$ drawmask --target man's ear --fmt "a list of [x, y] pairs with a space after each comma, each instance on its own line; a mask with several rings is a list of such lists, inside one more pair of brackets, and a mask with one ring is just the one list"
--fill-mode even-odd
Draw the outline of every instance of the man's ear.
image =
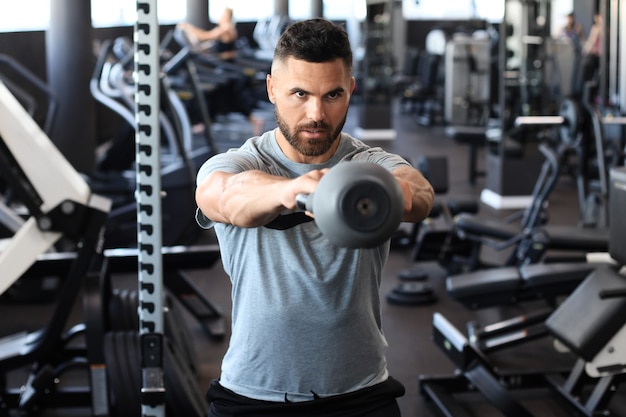
[[273, 82], [271, 74], [267, 74], [266, 79], [266, 86], [269, 100], [273, 105], [275, 101], [275, 96], [273, 86]]

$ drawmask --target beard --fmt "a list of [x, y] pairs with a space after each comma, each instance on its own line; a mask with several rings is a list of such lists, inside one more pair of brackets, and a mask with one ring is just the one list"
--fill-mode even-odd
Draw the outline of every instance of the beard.
[[[297, 125], [292, 132], [286, 122], [280, 115], [276, 106], [274, 110], [277, 125], [283, 135], [291, 146], [299, 153], [305, 156], [314, 157], [322, 155], [329, 151], [334, 143], [338, 138], [345, 124], [347, 116], [347, 110], [341, 121], [334, 129], [329, 125], [323, 121], [319, 122], [312, 122], [307, 124]], [[308, 139], [301, 137], [300, 132], [307, 130], [322, 130], [326, 133], [323, 137], [314, 139]]]

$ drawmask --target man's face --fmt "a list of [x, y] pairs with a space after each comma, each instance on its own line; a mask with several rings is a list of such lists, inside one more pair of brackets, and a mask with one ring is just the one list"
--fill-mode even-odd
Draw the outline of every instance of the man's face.
[[272, 75], [267, 78], [268, 97], [275, 105], [275, 113], [279, 130], [278, 138], [280, 146], [289, 158], [300, 162], [323, 162], [333, 154], [338, 144], [336, 141], [345, 123], [351, 95], [355, 86], [355, 81], [341, 59], [325, 63], [311, 63], [289, 57], [286, 61], [275, 64], [272, 70]]

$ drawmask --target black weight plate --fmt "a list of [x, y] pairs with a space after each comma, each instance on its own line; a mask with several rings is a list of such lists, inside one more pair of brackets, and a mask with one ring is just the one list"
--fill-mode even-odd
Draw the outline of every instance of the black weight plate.
[[137, 365], [133, 359], [137, 357], [138, 353], [135, 345], [129, 343], [129, 334], [136, 337], [138, 333], [131, 331], [125, 331], [116, 333], [116, 340], [117, 356], [120, 363], [120, 371], [121, 381], [119, 390], [124, 390], [123, 396], [124, 400], [121, 409], [117, 409], [125, 416], [141, 416], [141, 404], [140, 395], [141, 384], [137, 384], [137, 381], [140, 377], [141, 367]]
[[129, 307], [128, 305], [129, 289], [119, 289], [117, 292], [119, 310], [116, 313], [116, 319], [117, 317], [116, 326], [112, 330], [122, 331], [131, 330], [132, 328], [127, 319], [128, 315], [127, 311]]
[[116, 332], [107, 332], [104, 337], [104, 344], [103, 348], [106, 370], [107, 381], [109, 396], [109, 403], [112, 410], [116, 409], [118, 404], [122, 401], [120, 395], [117, 391], [120, 383], [121, 373], [119, 370], [120, 365], [117, 356], [117, 351], [114, 347], [115, 341], [115, 336]]
[[[187, 324], [180, 312], [180, 308], [175, 305], [173, 299], [170, 295], [166, 295], [165, 302], [168, 310], [163, 314], [164, 326], [164, 334], [168, 336], [169, 340], [178, 345], [178, 350], [185, 360], [190, 372], [197, 376], [199, 372], [197, 366], [197, 357], [192, 337]], [[125, 289], [115, 289], [112, 297], [116, 300], [114, 305], [110, 312], [111, 316], [112, 330], [119, 331], [130, 331], [139, 332], [138, 304], [139, 306], [138, 291]]]
[[[105, 357], [112, 409], [117, 417], [137, 417], [141, 415], [141, 374], [140, 335], [134, 331], [117, 331], [106, 333], [105, 338]], [[164, 341], [163, 366], [165, 390], [165, 398], [168, 415], [197, 417], [205, 417], [208, 413], [208, 404], [199, 389], [195, 374], [189, 372], [187, 360], [183, 359], [185, 355], [178, 351], [177, 344], [170, 341], [165, 336]]]
[[111, 409], [115, 411], [115, 416], [122, 417], [127, 417], [140, 416], [141, 412], [141, 404], [137, 400], [140, 387], [137, 383], [137, 377], [129, 377], [129, 372], [138, 372], [141, 368], [134, 368], [130, 359], [133, 355], [137, 356], [137, 352], [133, 350], [133, 345], [130, 346], [125, 334], [130, 332], [118, 332], [108, 332], [105, 336], [105, 346], [104, 350], [111, 404]]
[[139, 343], [139, 335], [137, 331], [131, 331], [123, 332], [122, 337], [124, 342], [128, 368], [126, 372], [126, 375], [129, 380], [128, 386], [129, 390], [128, 395], [130, 399], [129, 403], [131, 407], [138, 408], [138, 416], [141, 415], [141, 389], [142, 385], [141, 366], [141, 361]]
[[398, 273], [398, 279], [405, 281], [423, 281], [428, 279], [428, 273], [422, 268], [418, 266], [417, 266], [403, 270]]
[[164, 379], [166, 394], [166, 403], [168, 410], [168, 415], [192, 417], [205, 417], [208, 413], [209, 407], [204, 395], [199, 389], [197, 380], [191, 373], [187, 371], [187, 365], [181, 360], [175, 344], [166, 342], [163, 361], [164, 367]]
[[129, 301], [128, 299], [129, 309], [127, 310], [128, 316], [128, 321], [133, 325], [132, 330], [139, 331], [139, 299], [138, 290], [131, 290], [129, 293]]
[[120, 307], [119, 296], [119, 289], [113, 289], [109, 298], [109, 301], [107, 305], [107, 309], [106, 314], [108, 318], [108, 328], [112, 330], [118, 329], [120, 326], [118, 316]]
[[394, 293], [403, 294], [407, 294], [416, 295], [414, 294], [424, 295], [433, 294], [433, 289], [431, 285], [427, 283], [415, 282], [405, 282], [407, 283], [402, 283], [396, 286], [393, 290]]
[[169, 294], [166, 294], [165, 301], [167, 308], [167, 312], [164, 316], [164, 330], [166, 337], [177, 345], [185, 362], [191, 372], [197, 376], [199, 372], [197, 365], [197, 355], [191, 332], [182, 312], [182, 305], [177, 299]]
[[430, 304], [436, 302], [437, 298], [433, 291], [433, 287], [426, 283], [416, 282], [406, 282], [398, 285], [387, 295], [387, 301], [392, 304], [401, 305], [421, 305]]
[[139, 329], [139, 320], [137, 306], [138, 308], [138, 295], [136, 290], [124, 290], [122, 301], [125, 308], [122, 310], [124, 326], [124, 330], [131, 330], [137, 332]]

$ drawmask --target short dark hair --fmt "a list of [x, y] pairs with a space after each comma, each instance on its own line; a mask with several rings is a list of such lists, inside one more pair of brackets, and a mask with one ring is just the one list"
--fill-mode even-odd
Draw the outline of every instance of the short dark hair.
[[290, 24], [279, 38], [274, 53], [274, 60], [284, 60], [290, 57], [300, 60], [318, 63], [329, 62], [339, 58], [343, 60], [347, 67], [351, 70], [353, 57], [348, 35], [344, 27], [323, 18], [313, 18]]

